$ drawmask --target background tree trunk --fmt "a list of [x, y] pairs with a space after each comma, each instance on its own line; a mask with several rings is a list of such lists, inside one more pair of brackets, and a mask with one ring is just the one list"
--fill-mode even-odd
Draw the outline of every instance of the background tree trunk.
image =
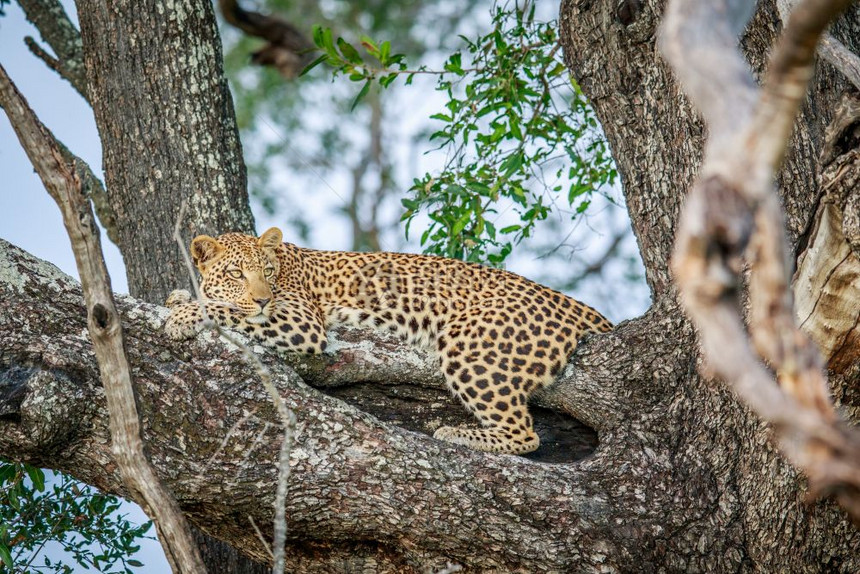
[[[289, 572], [349, 571], [418, 572], [458, 563], [479, 571], [727, 571], [860, 572], [860, 533], [831, 501], [806, 502], [804, 478], [779, 456], [766, 428], [719, 383], [698, 376], [695, 339], [675, 300], [667, 263], [682, 198], [696, 171], [701, 153], [701, 126], [653, 46], [662, 2], [569, 0], [561, 8], [562, 38], [571, 70], [595, 105], [616, 156], [655, 302], [649, 313], [583, 343], [559, 382], [537, 400], [563, 418], [576, 417], [596, 430], [600, 442], [589, 458], [552, 464], [522, 457], [496, 456], [447, 445], [397, 425], [430, 434], [444, 411], [458, 415], [427, 358], [392, 341], [362, 332], [346, 332], [324, 357], [264, 357], [298, 421], [287, 513]], [[275, 411], [243, 358], [210, 337], [179, 345], [166, 343], [161, 331], [164, 311], [130, 299], [120, 301], [151, 459], [192, 522], [259, 561], [267, 555], [249, 527], [249, 516], [269, 534], [280, 436]], [[81, 294], [76, 283], [7, 244], [0, 245], [0, 452], [17, 459], [58, 468], [112, 492], [123, 491], [110, 459], [97, 371], [83, 328]], [[128, 196], [111, 190], [128, 226], [138, 222], [124, 203], [168, 202], [174, 212], [157, 220], [139, 219], [168, 238], [176, 211], [168, 186], [149, 188], [140, 183], [158, 180], [146, 154], [123, 140], [116, 129], [134, 130], [139, 115], [180, 118], [176, 111], [202, 95], [196, 83], [142, 111], [113, 103], [110, 89], [103, 88], [97, 115], [127, 117], [99, 119], [100, 129], [121, 159], [111, 167], [105, 141], [109, 189], [122, 185]], [[823, 68], [797, 130], [781, 180], [792, 242], [802, 252], [820, 196], [816, 173], [826, 125], [844, 85]], [[81, 0], [78, 12], [99, 11], [84, 28], [85, 50], [99, 18], [105, 27], [128, 26], [121, 36], [154, 34], [170, 41], [189, 32], [196, 12], [183, 4], [145, 27], [138, 12], [108, 16], [108, 8]], [[766, 2], [743, 40], [752, 62], [759, 69], [778, 29], [775, 7]], [[181, 179], [181, 163], [169, 163], [179, 190], [209, 192], [221, 180]], [[155, 89], [149, 75], [161, 70], [129, 49], [127, 67], [138, 65], [140, 89]], [[164, 138], [202, 137], [203, 129], [153, 122]], [[163, 262], [174, 247], [148, 239], [136, 246]], [[857, 375], [835, 379], [837, 397], [856, 397]], [[102, 66], [122, 66], [88, 53], [88, 77], [102, 75]], [[296, 376], [355, 403], [377, 418], [307, 386]], [[187, 22], [174, 34], [161, 31], [173, 17]], [[225, 172], [235, 173], [240, 158], [225, 156]], [[150, 55], [183, 61], [174, 49]], [[203, 35], [212, 33], [211, 16], [201, 17]], [[136, 47], [155, 46], [153, 38], [136, 37]], [[842, 20], [844, 28], [858, 23], [856, 12]], [[194, 157], [182, 156], [196, 178]], [[139, 189], [167, 190], [141, 198]], [[224, 99], [214, 112], [230, 115]], [[380, 400], [365, 400], [371, 387]]]
[[[562, 42], [569, 68], [592, 103], [608, 138], [620, 173], [633, 224], [640, 245], [654, 299], [673, 308], [675, 297], [668, 264], [680, 207], [701, 162], [703, 126], [654, 46], [664, 4], [663, 0], [613, 2], [566, 0], [561, 7]], [[744, 532], [756, 532], [745, 551], [756, 562], [777, 548], [795, 548], [798, 535], [807, 535], [817, 522], [809, 508], [795, 507], [804, 486], [779, 457], [765, 456], [755, 432], [743, 441], [746, 412], [736, 407], [715, 418], [710, 408], [691, 417], [700, 422], [699, 433], [713, 432], [723, 436], [710, 446], [714, 468], [719, 468], [731, 487]], [[844, 95], [857, 91], [828, 64], [820, 61], [807, 100], [796, 126], [778, 183], [786, 215], [789, 239], [796, 257], [804, 256], [810, 233], [825, 210], [818, 210], [825, 197], [821, 161], [827, 145], [834, 146], [838, 138], [825, 139], [825, 132]], [[758, 13], [740, 41], [757, 78], [763, 74], [768, 54], [782, 26], [775, 1], [759, 2]], [[834, 395], [856, 419], [860, 381], [857, 367], [850, 369], [834, 363], [837, 370], [831, 377]], [[860, 8], [856, 5], [835, 24], [831, 32], [855, 54], [860, 52]], [[856, 290], [849, 281], [841, 284], [841, 296], [848, 299], [853, 314], [857, 310]], [[703, 410], [710, 390], [699, 388], [690, 397]], [[839, 153], [857, 153], [857, 139], [846, 138]], [[849, 356], [856, 357], [856, 334], [843, 340]], [[713, 448], [724, 440], [735, 443], [739, 450]], [[692, 392], [702, 382], [694, 376], [688, 383]], [[856, 162], [846, 181], [856, 181]]]

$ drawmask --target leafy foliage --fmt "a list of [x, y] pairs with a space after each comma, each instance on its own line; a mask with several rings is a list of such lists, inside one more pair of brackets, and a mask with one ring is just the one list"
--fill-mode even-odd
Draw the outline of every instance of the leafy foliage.
[[[332, 82], [331, 73], [322, 69], [287, 83], [275, 70], [248, 66], [249, 55], [258, 47], [259, 40], [241, 36], [229, 26], [223, 30], [226, 69], [230, 78], [249, 173], [249, 188], [253, 196], [269, 215], [277, 214], [279, 225], [286, 223], [299, 241], [312, 243], [320, 218], [340, 221], [344, 236], [351, 236], [351, 250], [395, 249], [403, 238], [399, 228], [399, 202], [406, 178], [396, 172], [407, 162], [402, 158], [414, 132], [402, 124], [399, 101], [405, 94], [396, 89], [383, 92], [375, 85], [352, 111], [354, 88], [346, 82]], [[260, 0], [255, 9], [281, 17], [309, 35], [315, 23], [332, 28], [355, 43], [363, 35], [385, 37], [411, 58], [433, 58], [437, 52], [447, 54], [460, 42], [455, 31], [471, 27], [476, 13], [482, 17], [486, 9], [475, 10], [479, 0], [462, 0], [456, 3], [427, 0], [332, 0], [322, 3], [315, 0]], [[383, 246], [374, 238], [382, 233], [387, 235]], [[324, 237], [316, 236], [316, 241], [331, 239], [331, 232]]]
[[121, 500], [111, 495], [105, 495], [62, 474], [56, 474], [48, 481], [42, 470], [30, 465], [0, 461], [0, 573], [39, 572], [71, 573], [75, 567], [60, 560], [52, 559], [43, 551], [50, 542], [58, 543], [78, 566], [95, 569], [102, 572], [132, 572], [131, 568], [143, 566], [141, 562], [131, 557], [140, 549], [136, 541], [145, 536], [152, 524], [135, 525], [117, 513]]
[[[324, 27], [314, 28], [314, 43], [324, 52], [308, 69], [324, 61], [353, 81], [363, 83], [353, 107], [367, 94], [374, 83], [387, 88], [402, 76], [408, 85], [417, 74], [438, 74], [437, 90], [446, 95], [445, 111], [430, 116], [443, 124], [431, 137], [446, 154], [447, 160], [439, 173], [428, 173], [414, 180], [408, 197], [402, 200], [407, 230], [418, 213], [426, 212], [431, 222], [420, 238], [426, 252], [469, 260], [501, 264], [515, 245], [532, 234], [537, 222], [546, 219], [559, 193], [580, 215], [588, 208], [594, 193], [605, 193], [618, 175], [592, 112], [577, 86], [570, 79], [560, 54], [556, 21], [543, 22], [536, 20], [534, 2], [521, 9], [508, 3], [493, 7], [493, 30], [473, 41], [463, 37], [465, 48], [450, 55], [442, 70], [432, 71], [423, 66], [410, 70], [403, 54], [392, 54], [390, 41], [378, 42], [363, 36], [360, 50]], [[517, 219], [506, 223], [500, 217], [512, 206]]]

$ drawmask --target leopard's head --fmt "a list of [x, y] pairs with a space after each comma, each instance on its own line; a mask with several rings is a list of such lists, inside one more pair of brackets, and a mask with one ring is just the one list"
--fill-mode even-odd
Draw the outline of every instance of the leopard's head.
[[204, 296], [209, 299], [232, 302], [245, 316], [249, 323], [264, 323], [272, 311], [273, 290], [280, 270], [277, 251], [282, 242], [282, 232], [276, 228], [271, 228], [258, 238], [237, 233], [228, 233], [215, 238], [205, 235], [197, 236], [191, 243], [191, 255], [202, 276], [201, 290]]

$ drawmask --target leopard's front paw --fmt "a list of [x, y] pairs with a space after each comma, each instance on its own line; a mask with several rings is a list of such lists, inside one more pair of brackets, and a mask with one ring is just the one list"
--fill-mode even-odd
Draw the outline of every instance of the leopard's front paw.
[[[165, 324], [165, 331], [169, 338], [176, 340], [183, 340], [193, 338], [199, 333], [203, 326], [200, 316], [200, 311], [198, 306], [193, 303], [185, 303], [187, 304], [177, 305], [172, 308]], [[178, 292], [174, 291], [170, 296]]]
[[172, 291], [168, 296], [165, 303], [165, 307], [172, 308], [178, 305], [183, 304], [190, 303], [192, 299], [190, 292], [184, 289], [178, 289]]
[[441, 426], [433, 433], [433, 438], [451, 443], [458, 444], [468, 445], [468, 442], [464, 442], [462, 434], [458, 428], [449, 426]]

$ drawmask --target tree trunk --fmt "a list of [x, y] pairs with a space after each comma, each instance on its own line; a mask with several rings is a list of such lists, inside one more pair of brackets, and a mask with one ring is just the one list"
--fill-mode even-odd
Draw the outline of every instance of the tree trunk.
[[[455, 563], [477, 571], [577, 572], [860, 571], [860, 533], [833, 502], [807, 500], [804, 479], [777, 453], [769, 431], [718, 382], [700, 377], [694, 332], [678, 308], [667, 265], [682, 197], [701, 159], [702, 128], [653, 45], [662, 2], [571, 0], [561, 6], [562, 40], [571, 70], [595, 105], [616, 157], [655, 302], [649, 313], [583, 343], [560, 379], [536, 401], [555, 413], [539, 433], [558, 432], [575, 417], [596, 430], [598, 441], [573, 457], [548, 442], [536, 458], [490, 455], [442, 443], [428, 437], [444, 416], [466, 416], [447, 396], [429, 358], [394, 341], [361, 331], [343, 331], [322, 357], [262, 355], [284, 397], [298, 417], [288, 504], [288, 572], [424, 572]], [[281, 433], [274, 407], [242, 356], [206, 334], [192, 343], [172, 344], [161, 333], [165, 311], [129, 298], [119, 300], [151, 460], [193, 523], [258, 560], [269, 560], [250, 526], [250, 517], [269, 539]], [[57, 468], [112, 492], [123, 492], [107, 444], [107, 427], [96, 365], [84, 329], [80, 290], [73, 280], [0, 241], [0, 452], [13, 458]], [[829, 69], [821, 69], [797, 129], [781, 182], [794, 251], [803, 252], [822, 195], [816, 175], [826, 126], [845, 87]], [[752, 62], [759, 70], [779, 26], [775, 8], [766, 2], [743, 40]], [[127, 182], [155, 181], [148, 156], [116, 143], [123, 159], [112, 176]], [[831, 379], [843, 403], [857, 400], [857, 372]], [[160, 106], [174, 109], [201, 95], [192, 90]], [[153, 242], [139, 244], [152, 258], [174, 249]], [[836, 31], [837, 38], [860, 34], [839, 34], [860, 21], [855, 10]], [[148, 223], [168, 237], [173, 215]], [[88, 55], [89, 76], [110, 64]], [[102, 115], [126, 112], [102, 99]], [[154, 28], [129, 23], [128, 35]], [[305, 386], [303, 379], [337, 398]], [[146, 108], [158, 118], [169, 112]], [[154, 201], [130, 196], [118, 201]], [[103, 125], [127, 126], [114, 118]], [[189, 10], [170, 11], [187, 19]]]
[[171, 233], [183, 202], [188, 202], [188, 216], [181, 229], [187, 242], [198, 233], [217, 234], [229, 230], [253, 232], [254, 224], [247, 198], [246, 175], [231, 99], [222, 67], [221, 47], [211, 2], [184, 0], [157, 8], [132, 1], [77, 0], [87, 73], [88, 91], [102, 143], [106, 184], [110, 204], [114, 212], [131, 294], [153, 302], [163, 302], [170, 290], [191, 285], [188, 274]]

